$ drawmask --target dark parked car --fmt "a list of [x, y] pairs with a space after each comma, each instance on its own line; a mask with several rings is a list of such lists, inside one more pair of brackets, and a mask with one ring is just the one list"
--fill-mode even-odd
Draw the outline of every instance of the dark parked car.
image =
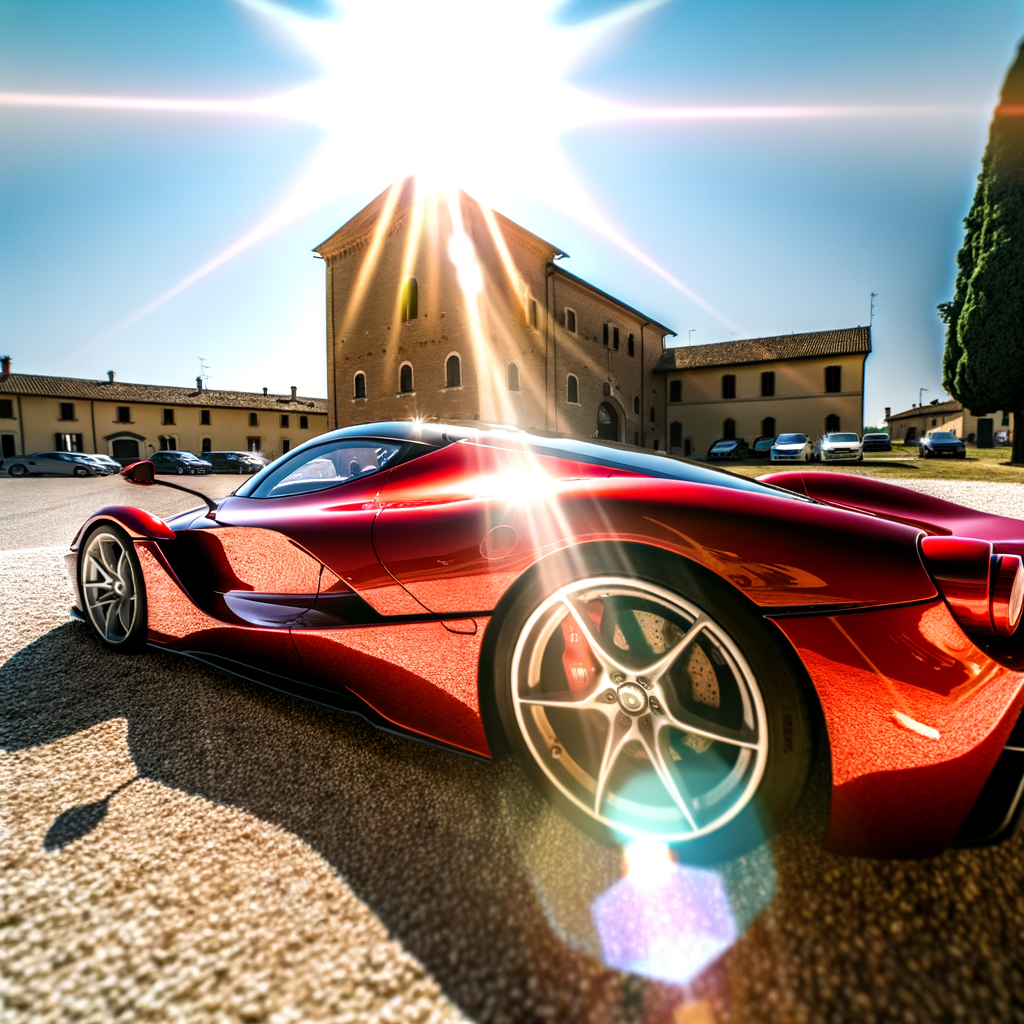
[[242, 475], [257, 472], [267, 464], [266, 460], [252, 452], [240, 451], [225, 451], [221, 452], [204, 452], [201, 457], [212, 464], [215, 473], [228, 473]]
[[950, 431], [929, 431], [919, 442], [919, 458], [941, 457], [966, 458], [966, 447], [963, 441]]
[[770, 458], [771, 449], [774, 443], [774, 437], [763, 435], [755, 439], [754, 444], [747, 450], [747, 456], [751, 458]]
[[180, 475], [200, 475], [213, 473], [214, 469], [213, 465], [209, 462], [199, 458], [189, 451], [155, 451], [150, 457], [156, 468], [156, 473], [174, 473]]
[[864, 452], [879, 451], [883, 451], [892, 452], [892, 446], [890, 436], [886, 433], [875, 433], [864, 433], [862, 441], [862, 449]]
[[739, 460], [747, 456], [747, 446], [745, 440], [733, 438], [724, 438], [712, 444], [707, 456], [708, 461], [723, 460]]

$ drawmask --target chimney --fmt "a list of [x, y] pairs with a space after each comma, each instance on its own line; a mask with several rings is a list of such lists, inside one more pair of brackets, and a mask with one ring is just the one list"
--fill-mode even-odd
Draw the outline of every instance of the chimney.
[[263, 387], [262, 392], [263, 390], [263, 394], [265, 397], [268, 393], [268, 389], [267, 387]]
[[297, 393], [297, 386], [291, 386], [291, 401], [296, 401]]
[[9, 379], [11, 371], [11, 356], [0, 357], [0, 385]]
[[115, 382], [115, 370], [107, 370], [108, 379], [108, 383], [111, 384]]
[[197, 376], [196, 381], [196, 387], [198, 392], [203, 392], [203, 380], [201, 376]]
[[891, 407], [885, 407], [885, 420], [888, 421], [891, 417]]

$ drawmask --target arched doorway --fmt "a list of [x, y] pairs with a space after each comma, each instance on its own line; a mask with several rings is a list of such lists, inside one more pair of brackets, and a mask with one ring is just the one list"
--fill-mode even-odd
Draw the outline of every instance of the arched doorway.
[[619, 414], [613, 405], [607, 402], [602, 402], [598, 409], [598, 438], [613, 441], [619, 441]]
[[124, 463], [140, 460], [139, 442], [135, 439], [122, 437], [114, 439], [111, 443], [111, 454], [114, 459]]

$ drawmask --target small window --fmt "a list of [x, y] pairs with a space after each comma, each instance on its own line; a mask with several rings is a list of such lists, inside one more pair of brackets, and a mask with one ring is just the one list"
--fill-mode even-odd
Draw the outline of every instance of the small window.
[[174, 425], [175, 423], [174, 410], [171, 408], [164, 408], [162, 411], [162, 425]]
[[732, 374], [728, 374], [722, 376], [722, 399], [734, 399], [736, 396], [736, 377]]
[[569, 374], [567, 378], [566, 398], [567, 404], [579, 404], [579, 390], [578, 379], [574, 374]]
[[400, 369], [400, 393], [413, 393], [413, 370], [410, 363], [403, 363]]
[[84, 452], [83, 438], [83, 434], [57, 434], [55, 439], [57, 449], [63, 452]]
[[825, 367], [825, 389], [826, 393], [838, 393], [842, 391], [842, 384], [841, 373], [842, 367], [838, 365]]
[[670, 391], [669, 398], [670, 402], [676, 403], [681, 402], [681, 380], [674, 380], [670, 382]]
[[761, 423], [761, 435], [768, 437], [774, 437], [776, 432], [776, 420], [772, 417], [765, 417]]
[[577, 319], [575, 310], [568, 307], [564, 308], [564, 324], [566, 329], [571, 333], [575, 334], [577, 330]]
[[357, 372], [354, 377], [354, 399], [366, 399], [366, 375], [362, 372]]
[[282, 439], [282, 454], [289, 452], [291, 445], [291, 441], [288, 439]]
[[251, 427], [258, 426], [258, 414], [253, 412], [249, 413], [249, 426]]
[[1009, 426], [1009, 412], [1002, 412], [1001, 426], [1005, 427]]
[[451, 354], [446, 361], [446, 387], [456, 387], [461, 386], [462, 381], [461, 376], [461, 360], [457, 354]]
[[538, 325], [538, 314], [537, 303], [535, 299], [530, 298], [528, 304], [529, 325], [535, 329]]
[[212, 442], [210, 438], [203, 438], [201, 441], [201, 449], [202, 453], [208, 453], [212, 451]]
[[401, 305], [400, 318], [403, 322], [418, 318], [418, 284], [415, 278], [409, 277], [403, 285], [401, 295]]
[[165, 451], [173, 451], [177, 449], [175, 437], [164, 435], [158, 438], [160, 446], [160, 450]]
[[606, 322], [603, 326], [603, 344], [605, 348], [609, 347], [610, 325]]
[[116, 412], [116, 422], [123, 423], [128, 423], [132, 422], [131, 420], [130, 407], [117, 407]]
[[633, 334], [629, 334], [627, 341], [627, 349], [629, 357], [633, 357], [635, 353], [635, 343]]
[[735, 438], [736, 434], [736, 425], [734, 420], [728, 417], [723, 424], [723, 438], [730, 439]]
[[14, 419], [13, 399], [0, 399], [0, 418], [9, 419]]
[[201, 419], [200, 423], [207, 426], [211, 424], [211, 410], [205, 409], [200, 412]]
[[618, 350], [620, 346], [620, 333], [618, 327], [614, 327], [612, 331], [612, 346], [614, 350]]
[[774, 371], [766, 371], [761, 373], [761, 395], [765, 397], [775, 396], [775, 375]]
[[682, 424], [679, 422], [672, 422], [670, 425], [670, 438], [669, 443], [670, 447], [682, 447]]
[[516, 363], [513, 362], [508, 364], [507, 371], [507, 390], [514, 392], [520, 392], [520, 380], [519, 369]]
[[75, 417], [74, 403], [60, 403], [60, 420], [65, 421], [73, 421]]
[[258, 437], [249, 436], [247, 439], [247, 450], [251, 452], [259, 452], [262, 450], [261, 445], [261, 438], [257, 436]]
[[656, 421], [656, 408], [652, 405], [650, 408], [650, 421], [653, 425]]
[[290, 418], [289, 414], [281, 414], [280, 419], [280, 424], [281, 428], [289, 428], [290, 424]]
[[308, 428], [308, 416], [303, 415], [299, 417], [299, 427], [304, 430]]
[[640, 413], [640, 397], [635, 395], [633, 402], [633, 410], [634, 414], [639, 415]]
[[840, 416], [832, 414], [826, 418], [825, 425], [826, 433], [838, 432], [841, 429], [840, 424]]

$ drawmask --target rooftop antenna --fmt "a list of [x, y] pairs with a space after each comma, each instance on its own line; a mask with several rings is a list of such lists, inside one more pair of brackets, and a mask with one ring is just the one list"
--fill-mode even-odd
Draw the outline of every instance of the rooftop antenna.
[[874, 303], [875, 298], [877, 297], [877, 293], [871, 291], [870, 296], [870, 306], [869, 329], [873, 325]]
[[200, 362], [200, 375], [204, 382], [208, 381], [209, 377], [208, 372], [208, 365], [203, 357], [196, 357]]
[[688, 332], [687, 345], [689, 346], [692, 342], [692, 334], [695, 333], [696, 329], [690, 329]]
[[919, 401], [918, 405], [920, 408], [923, 404], [922, 397], [924, 391], [929, 390], [928, 388], [919, 388]]

